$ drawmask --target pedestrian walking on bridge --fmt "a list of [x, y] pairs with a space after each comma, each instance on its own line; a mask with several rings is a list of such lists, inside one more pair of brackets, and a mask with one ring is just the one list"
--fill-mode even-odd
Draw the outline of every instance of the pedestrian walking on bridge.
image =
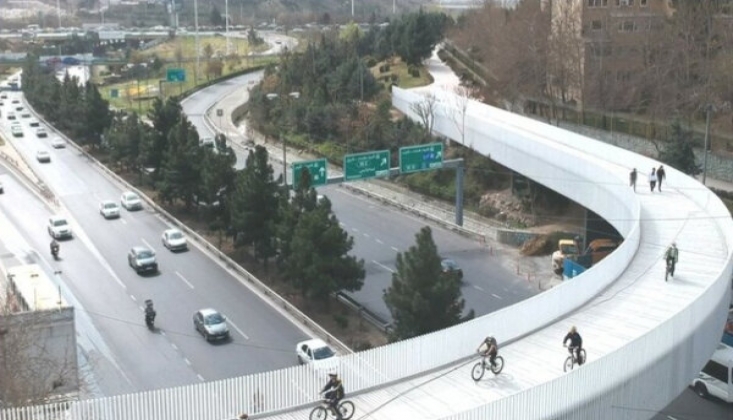
[[629, 173], [630, 186], [632, 186], [635, 192], [636, 189], [637, 173], [637, 172], [636, 168], [632, 168], [634, 169]]

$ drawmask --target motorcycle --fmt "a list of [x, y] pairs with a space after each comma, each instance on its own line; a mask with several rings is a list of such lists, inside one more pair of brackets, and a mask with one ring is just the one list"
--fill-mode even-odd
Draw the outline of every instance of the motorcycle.
[[149, 330], [154, 330], [154, 321], [156, 316], [156, 312], [153, 307], [153, 302], [148, 298], [145, 302], [146, 306], [145, 311], [145, 323]]

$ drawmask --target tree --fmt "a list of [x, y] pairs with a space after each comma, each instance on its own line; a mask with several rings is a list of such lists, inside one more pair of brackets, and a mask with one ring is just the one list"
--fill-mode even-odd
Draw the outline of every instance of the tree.
[[82, 132], [82, 136], [81, 140], [85, 143], [94, 146], [99, 146], [101, 142], [101, 134], [110, 126], [112, 118], [109, 108], [109, 103], [102, 98], [96, 86], [92, 82], [87, 82], [84, 88], [83, 111], [83, 119], [86, 123], [86, 127]]
[[[294, 232], [291, 245], [291, 253], [288, 259], [288, 274], [290, 279], [303, 295], [328, 304], [328, 297], [333, 293], [343, 290], [353, 291], [361, 289], [365, 275], [364, 261], [348, 254], [353, 247], [353, 239], [340, 226], [338, 220], [331, 210], [331, 204], [327, 197], [317, 200], [315, 208], [302, 214], [299, 219]], [[311, 187], [309, 194], [315, 196], [315, 191]]]
[[[429, 227], [424, 226], [416, 236], [416, 244], [406, 252], [397, 254], [396, 269], [392, 276], [392, 284], [384, 293], [384, 300], [394, 320], [393, 338], [398, 340], [410, 338], [452, 326], [464, 320], [461, 316], [465, 303], [461, 296], [461, 280], [456, 273], [443, 273], [440, 257]], [[472, 310], [466, 318], [473, 318]]]
[[701, 173], [701, 167], [696, 163], [691, 138], [691, 133], [683, 129], [679, 121], [675, 121], [672, 125], [672, 132], [671, 137], [663, 149], [659, 154], [659, 160], [689, 175], [696, 175]]
[[278, 205], [279, 186], [274, 179], [274, 172], [269, 160], [267, 149], [257, 144], [254, 151], [249, 152], [245, 168], [237, 174], [235, 189], [230, 208], [230, 218], [232, 226], [238, 234], [238, 242], [254, 246], [255, 259], [262, 260], [266, 267], [268, 260], [276, 254], [275, 236], [277, 217], [277, 212], [273, 211]]
[[162, 173], [158, 184], [161, 199], [169, 203], [179, 199], [183, 201], [187, 209], [191, 208], [200, 182], [200, 163], [203, 149], [199, 145], [199, 138], [195, 127], [184, 117], [177, 123], [169, 133], [167, 147], [163, 157]]
[[415, 112], [420, 119], [427, 134], [431, 134], [432, 133], [436, 110], [437, 110], [437, 100], [434, 94], [428, 93], [422, 101], [416, 102], [411, 105], [412, 112]]
[[461, 136], [461, 144], [465, 146], [465, 122], [468, 106], [471, 100], [475, 97], [476, 91], [475, 89], [462, 85], [460, 85], [455, 87], [452, 98], [453, 102], [450, 113], [451, 118]]
[[148, 119], [153, 123], [154, 134], [144, 145], [144, 153], [147, 159], [145, 164], [154, 168], [154, 180], [160, 179], [160, 172], [163, 162], [163, 156], [168, 146], [168, 138], [170, 130], [181, 120], [182, 114], [182, 108], [179, 101], [172, 97], [163, 102], [160, 98], [155, 98], [148, 114]]
[[224, 19], [221, 14], [217, 6], [214, 5], [211, 10], [210, 19], [210, 21], [211, 25], [216, 27], [224, 25]]

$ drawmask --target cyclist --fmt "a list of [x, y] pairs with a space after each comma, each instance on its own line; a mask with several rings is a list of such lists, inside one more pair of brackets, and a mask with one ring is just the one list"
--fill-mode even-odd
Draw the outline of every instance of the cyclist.
[[477, 353], [481, 354], [484, 358], [488, 356], [491, 364], [492, 368], [496, 367], [495, 361], [498, 354], [498, 344], [496, 340], [493, 336], [487, 336], [481, 343], [477, 349]]
[[343, 384], [337, 373], [329, 373], [329, 380], [320, 393], [325, 393], [325, 399], [327, 400], [330, 407], [335, 414], [338, 420], [342, 420], [341, 414], [338, 409], [338, 404], [344, 396], [344, 389]]
[[572, 326], [570, 330], [563, 340], [563, 345], [567, 346], [566, 342], [570, 341], [570, 345], [568, 348], [571, 354], [575, 351], [575, 357], [578, 363], [578, 365], [582, 365], [584, 361], [581, 357], [582, 343], [582, 338], [578, 332], [575, 326]]
[[[679, 252], [674, 241], [667, 249], [665, 253], [665, 258], [666, 262], [669, 267], [669, 273], [671, 277], [674, 277], [674, 273], [676, 264], [678, 260], [678, 256]], [[666, 275], [665, 278], [666, 281]]]

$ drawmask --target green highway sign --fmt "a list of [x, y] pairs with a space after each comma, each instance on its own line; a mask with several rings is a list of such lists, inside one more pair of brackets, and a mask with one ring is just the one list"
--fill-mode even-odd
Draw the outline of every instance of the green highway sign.
[[110, 89], [110, 97], [113, 98], [118, 98], [119, 96], [119, 90], [117, 89]]
[[292, 164], [292, 168], [293, 188], [297, 187], [300, 182], [300, 176], [303, 168], [307, 168], [311, 177], [311, 186], [316, 186], [325, 185], [327, 181], [326, 159], [320, 159], [316, 160], [296, 162]]
[[185, 69], [175, 68], [169, 68], [166, 72], [166, 80], [169, 82], [185, 82], [186, 78], [186, 74]]
[[417, 172], [426, 170], [443, 168], [443, 143], [432, 143], [432, 144], [412, 146], [403, 147], [399, 149], [400, 173], [406, 173]]
[[352, 181], [377, 177], [388, 176], [390, 171], [390, 150], [377, 151], [353, 154], [345, 155], [344, 160], [344, 181]]

